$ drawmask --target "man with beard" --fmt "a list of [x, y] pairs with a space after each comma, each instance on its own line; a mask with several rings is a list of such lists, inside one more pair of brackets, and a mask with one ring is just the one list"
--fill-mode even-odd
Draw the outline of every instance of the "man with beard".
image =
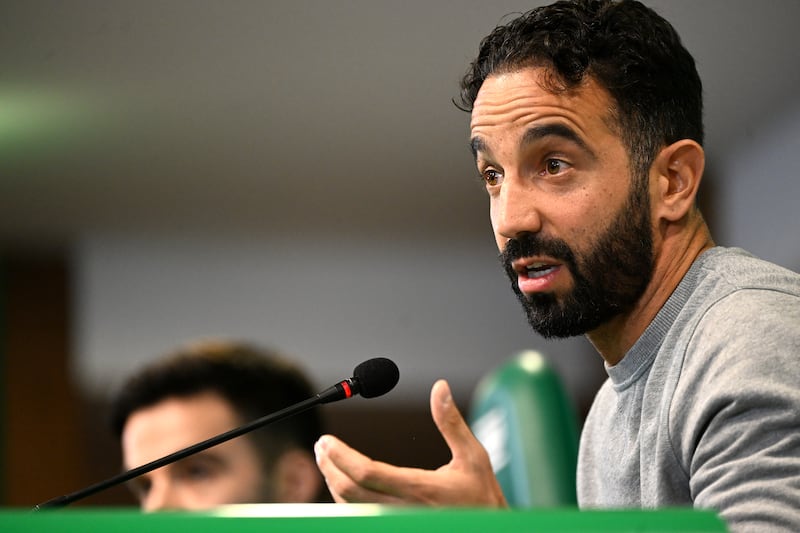
[[[637, 1], [574, 0], [536, 9], [498, 28], [482, 41], [479, 54], [462, 82], [461, 108], [471, 112], [471, 146], [489, 197], [491, 222], [505, 268], [534, 330], [547, 337], [585, 335], [603, 357], [609, 377], [593, 403], [581, 436], [577, 481], [579, 505], [584, 508], [692, 506], [715, 509], [733, 530], [800, 531], [800, 276], [735, 249], [716, 246], [695, 201], [704, 166], [701, 83], [692, 58], [669, 23]], [[447, 383], [439, 380], [431, 392], [432, 416], [452, 452], [452, 461], [434, 471], [401, 468], [370, 460], [332, 436], [323, 436], [316, 445], [317, 462], [336, 501], [497, 506], [507, 505], [485, 453], [454, 406]]]

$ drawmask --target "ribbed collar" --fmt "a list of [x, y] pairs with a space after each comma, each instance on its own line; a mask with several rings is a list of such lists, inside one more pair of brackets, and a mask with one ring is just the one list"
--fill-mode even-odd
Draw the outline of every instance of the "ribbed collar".
[[701, 254], [693, 263], [688, 271], [648, 327], [619, 363], [613, 366], [606, 365], [606, 370], [615, 390], [620, 391], [626, 388], [636, 381], [652, 364], [656, 355], [662, 344], [665, 337], [697, 286], [700, 273], [708, 262], [714, 257], [726, 251], [725, 247], [714, 247]]

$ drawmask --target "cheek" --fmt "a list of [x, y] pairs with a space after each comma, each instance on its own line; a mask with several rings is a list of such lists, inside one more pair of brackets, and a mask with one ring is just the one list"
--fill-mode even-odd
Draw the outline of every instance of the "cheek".
[[498, 248], [501, 252], [504, 250], [505, 246], [509, 239], [508, 237], [501, 233], [500, 227], [502, 224], [502, 211], [499, 207], [496, 199], [490, 198], [488, 203], [489, 211], [489, 220], [495, 241]]
[[489, 211], [489, 215], [491, 228], [498, 248], [502, 251], [503, 248], [507, 239], [498, 232], [498, 228], [495, 215], [494, 209], [490, 206]]
[[264, 486], [267, 481], [258, 469], [254, 468], [250, 468], [239, 472], [236, 476], [229, 478], [228, 490], [230, 491], [229, 501], [236, 503], [263, 503], [264, 497], [266, 491]]
[[229, 457], [229, 467], [226, 477], [226, 482], [233, 482], [234, 490], [237, 494], [236, 498], [242, 501], [249, 502], [259, 498], [263, 492], [262, 487], [266, 479], [263, 466], [257, 453], [249, 442], [241, 442], [242, 446], [236, 450], [234, 454]]
[[582, 237], [597, 234], [602, 228], [607, 227], [610, 222], [618, 213], [626, 198], [625, 192], [607, 189], [593, 190], [583, 190], [578, 200], [564, 207], [563, 215], [573, 221], [572, 227], [576, 228], [578, 235]]
[[554, 229], [558, 234], [554, 236], [562, 239], [571, 245], [585, 242], [591, 235], [604, 218], [604, 203], [592, 198], [588, 192], [574, 197], [571, 201], [561, 203], [550, 211], [549, 219]]
[[564, 205], [554, 217], [553, 222], [553, 233], [552, 237], [563, 241], [571, 249], [579, 263], [596, 247], [598, 241], [611, 223], [613, 216], [609, 205], [595, 199], [587, 202], [576, 201], [568, 205]]
[[493, 222], [492, 229], [495, 241], [499, 252], [503, 252], [507, 243], [508, 243], [509, 239], [503, 235], [499, 233]]

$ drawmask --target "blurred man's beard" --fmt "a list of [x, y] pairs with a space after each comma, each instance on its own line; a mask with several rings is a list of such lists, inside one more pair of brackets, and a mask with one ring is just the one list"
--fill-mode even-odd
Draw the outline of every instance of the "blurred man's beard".
[[[649, 197], [646, 190], [642, 191], [634, 184], [628, 199], [608, 229], [599, 236], [589, 253], [576, 256], [567, 243], [559, 239], [550, 239], [537, 234], [527, 234], [509, 241], [500, 257], [532, 328], [546, 338], [560, 338], [581, 335], [593, 330], [621, 313], [631, 309], [644, 292], [652, 277], [654, 265], [650, 219]], [[522, 294], [519, 288], [517, 274], [511, 265], [514, 260], [532, 256], [545, 256], [561, 261], [572, 275], [574, 286], [569, 293], [562, 295], [551, 293]]]

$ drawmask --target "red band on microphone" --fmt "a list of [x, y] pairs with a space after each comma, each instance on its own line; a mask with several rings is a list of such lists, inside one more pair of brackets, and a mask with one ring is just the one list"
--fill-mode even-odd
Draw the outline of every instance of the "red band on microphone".
[[352, 395], [352, 391], [347, 381], [342, 381], [341, 384], [344, 390], [345, 394], [345, 398], [350, 398]]

